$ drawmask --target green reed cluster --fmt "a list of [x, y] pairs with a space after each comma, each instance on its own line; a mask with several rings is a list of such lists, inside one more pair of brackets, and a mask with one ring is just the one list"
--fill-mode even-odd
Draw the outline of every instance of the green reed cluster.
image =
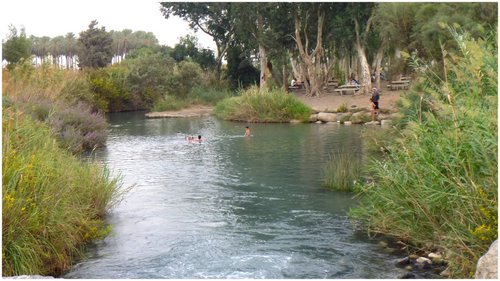
[[311, 109], [298, 100], [295, 96], [286, 94], [281, 90], [272, 90], [268, 92], [260, 92], [257, 87], [251, 87], [243, 92], [240, 96], [228, 98], [222, 101], [217, 104], [214, 111], [217, 116], [226, 120], [250, 122], [288, 122], [293, 119], [299, 120], [304, 122], [308, 120], [311, 112]]
[[358, 187], [358, 193], [363, 202], [351, 211], [353, 217], [363, 222], [370, 232], [389, 234], [407, 243], [412, 250], [441, 250], [447, 259], [454, 278], [468, 278], [473, 276], [478, 259], [498, 236], [498, 190], [497, 173], [498, 169], [497, 92], [498, 67], [496, 42], [473, 41], [452, 31], [460, 48], [458, 52], [448, 53], [443, 49], [444, 64], [438, 74], [417, 59], [412, 60], [412, 64], [421, 77], [414, 88], [401, 100], [400, 109], [404, 116], [398, 125], [399, 130], [395, 135], [394, 143], [384, 147], [384, 157], [373, 160], [369, 166], [367, 174], [374, 180]]

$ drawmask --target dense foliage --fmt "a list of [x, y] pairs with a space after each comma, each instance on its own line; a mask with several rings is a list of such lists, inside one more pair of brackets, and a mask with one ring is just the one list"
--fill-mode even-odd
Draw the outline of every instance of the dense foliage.
[[443, 50], [445, 75], [443, 79], [429, 67], [416, 58], [412, 64], [421, 74], [421, 79], [409, 94], [402, 99], [401, 110], [404, 115], [398, 136], [393, 144], [388, 145], [385, 157], [372, 162], [369, 172], [374, 181], [360, 187], [359, 192], [363, 202], [351, 213], [363, 222], [370, 231], [390, 234], [420, 249], [443, 251], [455, 277], [465, 278], [473, 276], [478, 259], [498, 236], [498, 194], [497, 171], [498, 167], [497, 92], [498, 66], [496, 38], [490, 42], [472, 40], [466, 35], [460, 35], [452, 31], [460, 52], [449, 54]]

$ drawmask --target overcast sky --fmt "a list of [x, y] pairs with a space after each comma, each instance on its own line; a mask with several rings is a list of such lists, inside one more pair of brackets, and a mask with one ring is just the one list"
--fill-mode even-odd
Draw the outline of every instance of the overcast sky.
[[78, 1], [70, 0], [2, 0], [0, 4], [0, 27], [2, 40], [5, 40], [9, 32], [9, 24], [14, 25], [18, 30], [24, 26], [27, 35], [55, 37], [61, 35], [63, 36], [72, 31], [77, 37], [80, 32], [86, 30], [90, 22], [94, 19], [98, 21], [98, 27], [104, 26], [107, 31], [129, 29], [136, 31], [140, 30], [154, 33], [160, 44], [174, 46], [178, 41], [179, 37], [189, 34], [193, 34], [197, 36], [201, 45], [215, 50], [215, 46], [210, 37], [201, 32], [195, 33], [188, 28], [187, 23], [178, 18], [165, 19], [160, 10], [159, 1], [143, 0], [82, 0]]

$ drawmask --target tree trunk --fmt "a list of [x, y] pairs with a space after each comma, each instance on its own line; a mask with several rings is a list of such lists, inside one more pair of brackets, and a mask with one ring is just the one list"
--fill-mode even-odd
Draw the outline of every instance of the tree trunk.
[[[322, 81], [319, 77], [321, 70], [320, 62], [323, 54], [322, 41], [322, 33], [325, 16], [324, 12], [318, 11], [317, 32], [317, 40], [315, 49], [309, 55], [307, 48], [304, 48], [301, 36], [301, 24], [297, 13], [295, 13], [294, 17], [296, 41], [300, 56], [304, 66], [303, 73], [304, 78], [303, 82], [306, 89], [306, 95], [311, 96], [317, 96], [321, 95], [322, 89]], [[308, 41], [307, 34], [306, 36], [306, 47]]]
[[[359, 83], [362, 85], [360, 90], [362, 94], [366, 94], [370, 92], [372, 88], [371, 78], [370, 71], [370, 67], [367, 61], [365, 51], [362, 45], [361, 37], [359, 31], [359, 25], [357, 20], [355, 18], [355, 26], [356, 40], [355, 47], [357, 52], [358, 58], [360, 65], [360, 76]], [[365, 32], [365, 35], [369, 32], [369, 23]], [[372, 21], [370, 17], [369, 22]]]
[[358, 57], [360, 65], [360, 78], [359, 82], [361, 86], [361, 90], [360, 90], [362, 94], [365, 94], [370, 92], [372, 87], [370, 71], [370, 67], [367, 61], [365, 52], [361, 45], [357, 43], [356, 45], [356, 49], [358, 53]]
[[267, 83], [270, 75], [269, 74], [268, 62], [267, 51], [265, 47], [261, 44], [259, 44], [260, 65], [261, 69], [260, 70], [260, 92], [264, 92], [267, 91]]
[[377, 86], [377, 87], [380, 91], [381, 85], [380, 78], [382, 59], [383, 61], [384, 49], [384, 44], [381, 44], [381, 45], [378, 50], [375, 59], [375, 77], [376, 81], [375, 82]]
[[288, 94], [288, 82], [287, 75], [288, 77], [287, 73], [286, 64], [284, 60], [283, 67], [283, 71], [282, 69], [283, 74], [283, 78], [282, 80], [283, 84], [283, 88], [284, 92]]

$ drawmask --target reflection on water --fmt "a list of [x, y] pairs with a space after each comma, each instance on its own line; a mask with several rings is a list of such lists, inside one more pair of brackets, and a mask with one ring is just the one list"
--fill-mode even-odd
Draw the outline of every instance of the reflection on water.
[[[334, 125], [286, 124], [251, 124], [252, 137], [244, 138], [244, 123], [223, 122], [213, 118], [162, 119], [144, 119], [141, 113], [110, 114], [110, 134], [107, 148], [97, 153], [96, 158], [109, 166], [114, 173], [123, 175], [125, 186], [134, 185], [121, 204], [112, 210], [108, 220], [113, 226], [113, 234], [89, 248], [88, 258], [78, 263], [64, 278], [343, 278], [395, 278], [398, 273], [392, 262], [397, 257], [382, 252], [377, 243], [353, 232], [345, 211], [354, 204], [351, 194], [328, 191], [323, 188], [323, 167], [329, 159], [329, 152], [339, 150], [361, 151], [361, 127], [346, 127]], [[202, 143], [186, 143], [184, 136], [200, 134], [207, 140]]]

